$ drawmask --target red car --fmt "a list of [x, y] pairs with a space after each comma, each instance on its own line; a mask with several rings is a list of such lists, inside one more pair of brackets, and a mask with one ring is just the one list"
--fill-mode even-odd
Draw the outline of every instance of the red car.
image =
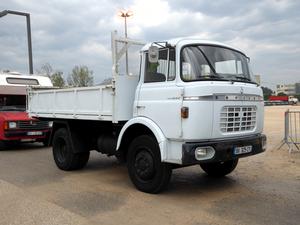
[[23, 142], [41, 142], [45, 145], [47, 145], [52, 126], [52, 122], [39, 120], [29, 117], [26, 111], [26, 88], [29, 84], [39, 86], [52, 86], [50, 79], [48, 77], [10, 74], [0, 74], [0, 149], [4, 150], [13, 144], [17, 144]]

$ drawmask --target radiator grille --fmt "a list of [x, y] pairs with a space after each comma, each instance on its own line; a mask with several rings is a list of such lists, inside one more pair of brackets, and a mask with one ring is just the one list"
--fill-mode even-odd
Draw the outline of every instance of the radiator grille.
[[49, 128], [49, 122], [47, 121], [39, 121], [33, 120], [31, 121], [18, 121], [18, 128], [21, 129], [25, 129], [36, 130], [45, 129]]
[[239, 107], [233, 106], [226, 106], [222, 108], [220, 118], [220, 128], [222, 133], [228, 133], [237, 132], [250, 131], [254, 130], [254, 129], [256, 125], [256, 118], [257, 110], [256, 106], [237, 106]]

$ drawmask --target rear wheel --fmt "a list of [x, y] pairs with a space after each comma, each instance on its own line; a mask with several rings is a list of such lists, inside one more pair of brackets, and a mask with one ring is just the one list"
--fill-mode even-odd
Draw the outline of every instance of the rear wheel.
[[172, 172], [171, 165], [166, 163], [161, 162], [160, 150], [157, 142], [155, 138], [151, 136], [146, 135], [142, 135], [134, 139], [130, 145], [128, 152], [127, 159], [127, 164], [129, 175], [131, 180], [138, 190], [149, 193], [158, 193], [165, 189], [169, 183]]
[[72, 148], [71, 141], [67, 131], [65, 128], [61, 128], [55, 132], [53, 139], [53, 156], [56, 164], [60, 169], [68, 171], [71, 170], [77, 170], [83, 168], [87, 163], [89, 158], [90, 152], [88, 151], [86, 152], [74, 153], [74, 150]]
[[209, 176], [216, 177], [221, 177], [225, 176], [233, 171], [236, 167], [238, 163], [238, 159], [234, 159], [236, 160], [232, 160], [221, 162], [205, 163], [201, 163], [200, 166]]

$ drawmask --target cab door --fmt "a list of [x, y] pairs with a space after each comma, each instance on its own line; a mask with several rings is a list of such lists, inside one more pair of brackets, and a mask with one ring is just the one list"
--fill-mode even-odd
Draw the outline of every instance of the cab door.
[[170, 48], [160, 49], [158, 63], [152, 63], [148, 62], [148, 52], [145, 53], [144, 62], [144, 70], [142, 73], [142, 78], [140, 82], [138, 102], [137, 101], [136, 108], [137, 116], [147, 117], [156, 123], [161, 129], [166, 137], [175, 139], [181, 137], [182, 133], [181, 122], [181, 112], [182, 102], [183, 88], [176, 85], [176, 71], [175, 49]]

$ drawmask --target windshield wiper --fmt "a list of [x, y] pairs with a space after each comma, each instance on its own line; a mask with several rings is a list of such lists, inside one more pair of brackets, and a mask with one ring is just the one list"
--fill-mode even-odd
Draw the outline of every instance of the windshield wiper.
[[234, 76], [234, 78], [237, 78], [242, 80], [253, 81], [251, 79], [243, 76]]
[[198, 80], [204, 80], [208, 78], [210, 78], [218, 80], [224, 80], [228, 81], [230, 80], [225, 78], [225, 77], [218, 74], [213, 74], [209, 75], [203, 75], [198, 77]]
[[207, 62], [210, 68], [213, 72], [216, 76], [217, 74], [214, 67], [212, 65], [210, 61], [206, 55], [204, 53], [202, 49], [198, 46], [197, 49], [200, 51]]
[[204, 75], [200, 76], [200, 78], [223, 78], [221, 76], [215, 75]]

